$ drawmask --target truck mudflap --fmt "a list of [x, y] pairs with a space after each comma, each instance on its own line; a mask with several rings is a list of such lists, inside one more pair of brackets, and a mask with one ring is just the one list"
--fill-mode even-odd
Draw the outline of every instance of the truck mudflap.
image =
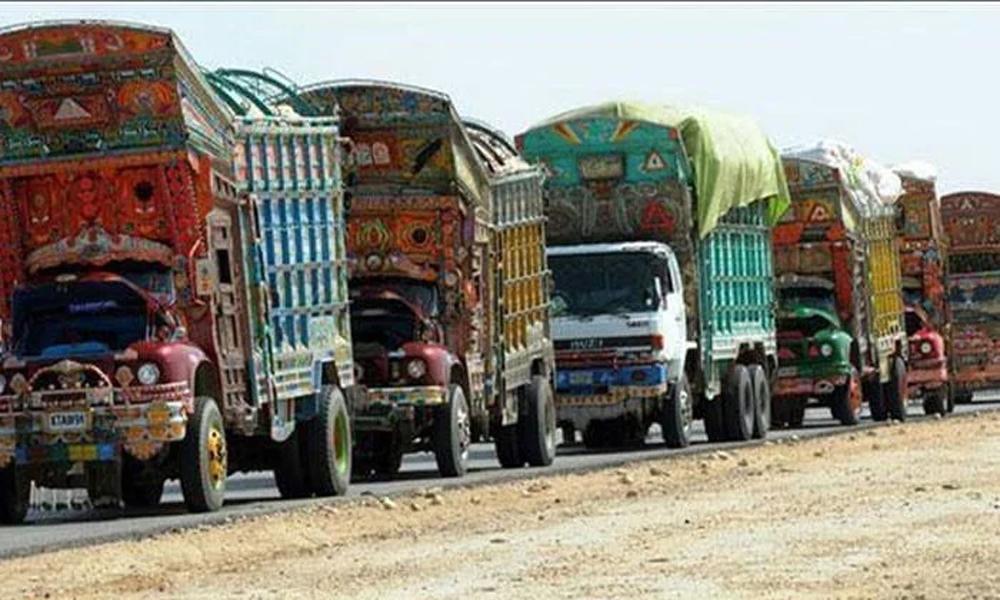
[[114, 397], [120, 404], [89, 405], [65, 402], [48, 402], [44, 393], [33, 393], [27, 409], [21, 409], [14, 398], [2, 398], [9, 409], [0, 413], [0, 469], [14, 461], [19, 465], [105, 461], [119, 459], [122, 449], [140, 460], [147, 460], [159, 453], [166, 444], [182, 440], [187, 432], [187, 417], [194, 400], [186, 383], [146, 386], [142, 388], [114, 390]]
[[448, 389], [443, 386], [413, 386], [404, 387], [368, 388], [366, 394], [360, 394], [352, 400], [352, 410], [355, 429], [372, 431], [376, 430], [389, 431], [394, 429], [399, 421], [412, 421], [418, 409], [433, 407], [448, 404]]

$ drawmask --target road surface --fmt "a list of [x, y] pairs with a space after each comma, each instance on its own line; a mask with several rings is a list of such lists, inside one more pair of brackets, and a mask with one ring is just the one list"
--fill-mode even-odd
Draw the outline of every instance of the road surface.
[[[177, 482], [168, 482], [162, 506], [150, 511], [33, 511], [27, 524], [16, 527], [0, 527], [0, 558], [36, 553], [47, 550], [146, 536], [171, 530], [229, 521], [235, 517], [271, 513], [319, 503], [343, 502], [346, 498], [281, 501], [270, 472], [233, 475], [228, 482], [226, 506], [217, 513], [191, 514], [185, 513]], [[399, 477], [395, 480], [352, 484], [346, 499], [366, 494], [381, 496], [393, 495], [421, 488], [474, 485], [560, 472], [581, 471], [680, 454], [712, 451], [737, 444], [708, 444], [699, 420], [696, 424], [692, 447], [679, 450], [665, 448], [655, 427], [645, 447], [635, 450], [589, 451], [579, 446], [560, 446], [556, 462], [547, 469], [504, 470], [499, 467], [491, 444], [477, 444], [472, 448], [469, 473], [462, 479], [438, 478], [433, 456], [426, 453], [407, 456]], [[842, 427], [830, 418], [828, 408], [812, 408], [807, 411], [804, 427], [797, 429], [772, 431], [768, 439], [785, 439], [794, 435], [802, 438], [833, 434], [875, 425], [865, 416], [860, 426], [853, 428]], [[1000, 410], [999, 400], [957, 406], [956, 414], [980, 410]], [[911, 418], [924, 418], [920, 407], [914, 402], [909, 411]]]

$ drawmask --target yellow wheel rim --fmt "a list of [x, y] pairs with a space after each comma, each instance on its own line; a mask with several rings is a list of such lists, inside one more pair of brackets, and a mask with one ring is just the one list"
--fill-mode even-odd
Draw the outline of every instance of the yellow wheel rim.
[[335, 467], [339, 473], [344, 473], [349, 469], [348, 461], [351, 450], [350, 446], [349, 425], [346, 413], [342, 412], [338, 412], [334, 421], [332, 445], [334, 453]]
[[221, 487], [227, 475], [227, 458], [226, 443], [224, 434], [217, 425], [213, 425], [209, 430], [207, 443], [208, 467], [208, 473], [211, 484], [213, 488], [218, 489]]

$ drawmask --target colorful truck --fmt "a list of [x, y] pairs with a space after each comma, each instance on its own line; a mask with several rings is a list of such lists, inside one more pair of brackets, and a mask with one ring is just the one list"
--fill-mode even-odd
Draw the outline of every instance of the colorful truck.
[[775, 267], [779, 299], [778, 341], [779, 363], [772, 415], [776, 424], [801, 426], [807, 402], [817, 399], [829, 406], [833, 417], [845, 425], [857, 423], [866, 398], [874, 420], [905, 419], [907, 402], [906, 365], [907, 353], [899, 258], [893, 202], [903, 192], [897, 176], [839, 143], [823, 143], [786, 152], [782, 156], [793, 205], [774, 230]]
[[941, 196], [941, 214], [949, 244], [946, 280], [948, 321], [950, 325], [948, 339], [952, 398], [955, 403], [969, 402], [977, 390], [1000, 387], [1000, 227], [1000, 196], [992, 193], [966, 191]]
[[906, 331], [909, 341], [910, 362], [907, 377], [910, 397], [921, 397], [925, 414], [944, 414], [953, 410], [950, 392], [945, 337], [947, 327], [946, 310], [945, 276], [947, 243], [944, 234], [939, 201], [935, 189], [935, 175], [933, 169], [920, 163], [893, 167], [894, 171], [900, 178], [904, 192], [896, 202], [897, 210], [897, 232], [899, 239]]
[[642, 443], [652, 423], [659, 421], [667, 445], [677, 448], [689, 444], [693, 418], [703, 418], [710, 441], [764, 438], [769, 426], [770, 378], [777, 364], [776, 353], [770, 229], [788, 198], [779, 156], [754, 123], [744, 118], [701, 110], [613, 102], [563, 113], [529, 129], [516, 138], [525, 157], [546, 169], [547, 236], [549, 263], [554, 275], [553, 324], [557, 366], [556, 405], [564, 440], [573, 440], [579, 430], [587, 447]]
[[353, 405], [357, 475], [394, 475], [404, 453], [432, 450], [442, 476], [460, 476], [466, 473], [470, 443], [485, 433], [492, 437], [503, 467], [546, 466], [554, 460], [556, 431], [552, 389], [553, 351], [548, 329], [548, 273], [544, 251], [544, 219], [541, 190], [542, 172], [522, 161], [509, 143], [489, 127], [463, 123], [446, 94], [388, 82], [346, 81], [306, 87], [298, 96], [324, 112], [339, 106], [353, 149], [352, 172], [349, 176], [348, 251], [351, 261], [352, 332], [359, 381], [368, 388], [367, 398]]
[[0, 520], [16, 523], [25, 519], [30, 481], [47, 488], [86, 487], [94, 503], [147, 507], [159, 503], [166, 478], [179, 478], [186, 506], [193, 511], [214, 511], [222, 505], [229, 472], [273, 468], [303, 494], [343, 494], [350, 479], [350, 426], [342, 390], [353, 385], [343, 241], [337, 123], [274, 119], [239, 120], [218, 97], [170, 30], [95, 21], [18, 26], [0, 31], [0, 251], [0, 308], [8, 349], [0, 368]]

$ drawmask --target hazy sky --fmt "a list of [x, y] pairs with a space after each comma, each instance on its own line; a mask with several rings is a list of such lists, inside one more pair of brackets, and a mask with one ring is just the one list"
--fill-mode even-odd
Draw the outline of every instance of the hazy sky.
[[0, 3], [0, 25], [43, 19], [98, 18], [135, 21], [173, 28], [194, 57], [204, 66], [273, 67], [302, 83], [352, 77], [388, 79], [439, 89], [451, 95], [461, 113], [489, 121], [513, 135], [555, 112], [613, 98], [694, 102], [754, 115], [779, 146], [831, 137], [844, 141], [884, 164], [920, 158], [938, 166], [940, 191], [979, 189], [1000, 191], [1000, 88], [996, 67], [1000, 54], [1000, 5], [870, 4], [723, 4], [717, 5], [575, 4], [382, 4], [88, 4]]

